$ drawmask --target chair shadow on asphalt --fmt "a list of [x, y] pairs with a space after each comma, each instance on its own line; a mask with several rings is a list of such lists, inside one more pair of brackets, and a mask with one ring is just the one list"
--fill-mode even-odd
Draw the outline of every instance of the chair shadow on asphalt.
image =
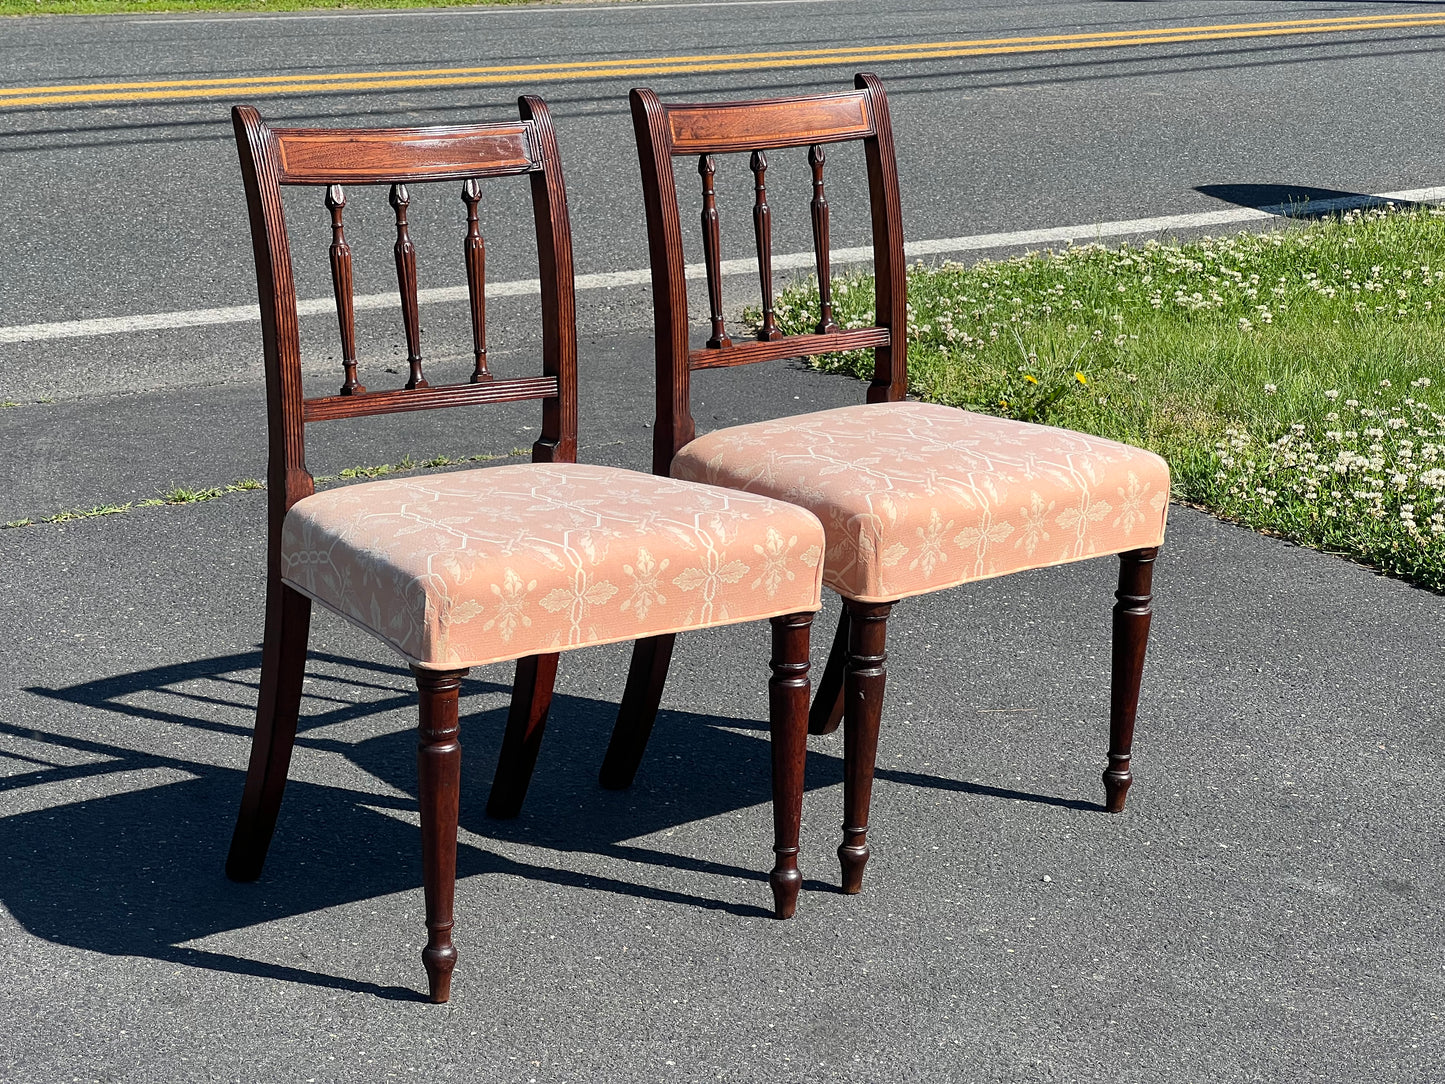
[[[134, 789], [0, 817], [0, 900], [28, 932], [57, 944], [405, 1000], [420, 998], [414, 991], [185, 946], [198, 938], [384, 895], [417, 890], [420, 883], [420, 850], [415, 818], [415, 731], [410, 727], [350, 740], [325, 732], [379, 713], [416, 707], [405, 670], [312, 652], [297, 741], [297, 760], [310, 751], [336, 753], [401, 793], [364, 792], [298, 780], [295, 762], [264, 874], [255, 885], [233, 884], [221, 871], [244, 778], [240, 770], [0, 722], [0, 736], [45, 744], [55, 751], [45, 758], [7, 755], [22, 767], [0, 781], [0, 792], [46, 785], [106, 786], [106, 776]], [[483, 813], [505, 721], [505, 707], [469, 712], [468, 697], [508, 690], [492, 682], [469, 681], [463, 686], [463, 765], [461, 827], [477, 837], [758, 882], [759, 899], [765, 899], [770, 840], [741, 832], [731, 847], [740, 863], [689, 857], [626, 841], [770, 801], [766, 723], [681, 711], [662, 711], [635, 786], [625, 793], [601, 790], [595, 778], [617, 709], [609, 702], [560, 694], [553, 702], [546, 739], [522, 816], [512, 821], [491, 820]], [[248, 652], [54, 688], [34, 687], [26, 692], [99, 711], [105, 732], [129, 718], [249, 738], [260, 653]], [[770, 916], [766, 909], [612, 877], [521, 861], [462, 840], [458, 850], [458, 877], [498, 874], [748, 916]], [[1091, 811], [1099, 805], [879, 767], [878, 780]], [[842, 782], [840, 755], [809, 751], [806, 780], [812, 790]], [[158, 770], [169, 774], [168, 782], [116, 775]], [[327, 694], [360, 687], [364, 703]], [[809, 891], [836, 891], [835, 885], [808, 880]]]
[[[1385, 200], [1370, 194], [1301, 185], [1237, 183], [1233, 184], [1211, 184], [1196, 186], [1194, 190], [1206, 196], [1239, 206], [1277, 213], [1285, 217], [1302, 219], [1321, 218], [1340, 213], [1344, 209], [1338, 201], [1347, 201], [1349, 207], [1382, 208], [1388, 203], [1399, 209], [1423, 206], [1408, 200]], [[1312, 205], [1322, 205], [1321, 209], [1312, 209]]]

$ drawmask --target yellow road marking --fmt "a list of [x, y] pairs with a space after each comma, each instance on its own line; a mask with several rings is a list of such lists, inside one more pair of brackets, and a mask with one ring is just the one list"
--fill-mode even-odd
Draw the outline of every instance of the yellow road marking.
[[0, 88], [0, 107], [187, 99], [225, 95], [267, 95], [379, 89], [397, 90], [527, 81], [547, 81], [854, 64], [1194, 42], [1338, 32], [1445, 26], [1445, 11], [1439, 12], [1215, 25], [1031, 37], [983, 39], [773, 52], [736, 53], [496, 66], [207, 79]]

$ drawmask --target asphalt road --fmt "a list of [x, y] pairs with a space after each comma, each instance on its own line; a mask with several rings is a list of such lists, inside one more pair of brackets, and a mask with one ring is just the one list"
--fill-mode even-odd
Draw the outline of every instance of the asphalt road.
[[[800, 911], [790, 923], [768, 919], [764, 632], [735, 627], [682, 638], [657, 731], [634, 789], [603, 793], [594, 778], [627, 663], [622, 645], [569, 654], [524, 816], [500, 823], [482, 814], [500, 735], [509, 667], [480, 668], [467, 685], [456, 987], [448, 1007], [420, 1004], [421, 897], [414, 818], [414, 708], [407, 675], [382, 648], [338, 619], [316, 616], [301, 733], [277, 839], [261, 882], [237, 887], [221, 874], [255, 707], [266, 497], [247, 494], [0, 532], [0, 688], [0, 1081], [70, 1081], [795, 1081], [1428, 1082], [1445, 1059], [1440, 835], [1442, 599], [1358, 567], [1175, 508], [1163, 557], [1127, 814], [1099, 811], [1112, 563], [1088, 562], [926, 596], [901, 607], [890, 631], [889, 691], [864, 895], [835, 892], [841, 738], [810, 742]], [[1428, 4], [974, 4], [803, 0], [800, 4], [653, 4], [299, 17], [8, 20], [0, 24], [1, 327], [237, 305], [255, 297], [225, 93], [193, 99], [6, 107], [7, 87], [573, 61], [1059, 34], [1436, 10]], [[1435, 100], [1440, 29], [1393, 30], [876, 63], [892, 94], [911, 240], [1196, 211], [1297, 191], [1382, 192], [1445, 182]], [[264, 469], [257, 328], [238, 324], [0, 344], [0, 475], [0, 520], [226, 482]], [[263, 114], [287, 123], [411, 123], [511, 115], [516, 92], [535, 89], [553, 102], [568, 168], [579, 273], [641, 268], [646, 261], [623, 78], [535, 79], [522, 84], [258, 97]], [[621, 287], [582, 295], [582, 459], [645, 470], [651, 449], [648, 292]], [[400, 457], [504, 451], [532, 440], [530, 405], [315, 429], [317, 472]], [[700, 428], [858, 401], [859, 385], [781, 362], [698, 379]], [[838, 65], [647, 78], [667, 95], [737, 95], [847, 85], [853, 67]], [[460, 283], [454, 192], [417, 199], [423, 286]], [[529, 276], [521, 200], [486, 195], [493, 278]], [[355, 197], [360, 289], [389, 290], [389, 242], [379, 193], [370, 217]], [[494, 305], [495, 368], [528, 371], [531, 298]], [[321, 208], [292, 208], [305, 295], [326, 295]], [[363, 320], [363, 372], [389, 366], [400, 333], [388, 313]], [[456, 307], [423, 310], [435, 355], [458, 354], [467, 332]], [[835, 244], [861, 240], [847, 179], [858, 164], [837, 156]], [[311, 372], [330, 383], [331, 319], [304, 320]], [[775, 197], [781, 246], [804, 247], [802, 219]], [[746, 203], [735, 199], [729, 244], [746, 251]]]
[[[270, 119], [293, 124], [404, 124], [511, 117], [518, 92], [539, 92], [552, 103], [567, 168], [579, 274], [646, 267], [637, 171], [624, 95], [631, 84], [651, 83], [666, 97], [742, 96], [847, 86], [856, 64], [847, 59], [782, 69], [634, 77], [557, 78], [556, 65], [672, 56], [1119, 32], [1312, 18], [1400, 16], [1435, 10], [1427, 5], [1227, 3], [968, 4], [942, 0], [805, 0], [801, 2], [593, 4], [384, 14], [7, 20], [0, 29], [0, 65], [7, 87], [514, 65], [548, 68], [515, 84], [250, 95]], [[1445, 181], [1445, 150], [1435, 105], [1445, 27], [1425, 27], [871, 63], [891, 90], [908, 238], [916, 240], [1213, 209], [1299, 190], [1376, 193]], [[0, 327], [237, 305], [254, 299], [253, 271], [227, 110], [240, 95], [224, 89], [200, 98], [0, 106], [0, 149], [7, 181], [0, 227]], [[0, 398], [23, 402], [147, 388], [259, 382], [255, 325], [0, 344]], [[424, 286], [461, 283], [456, 234], [461, 205], [450, 190], [419, 195], [415, 212]], [[494, 281], [534, 274], [505, 189], [483, 201]], [[391, 289], [385, 208], [352, 205], [359, 291]], [[303, 295], [325, 297], [323, 212], [300, 202], [292, 212]], [[833, 168], [834, 244], [861, 242], [866, 215], [856, 197], [861, 163], [839, 154]], [[725, 248], [743, 256], [751, 245], [743, 164], [730, 164], [723, 175]], [[805, 204], [778, 196], [793, 165], [773, 168], [778, 250], [807, 249]], [[641, 289], [616, 291], [602, 306], [611, 328], [646, 325], [648, 295]], [[387, 358], [400, 334], [390, 313], [367, 320], [362, 349]], [[335, 348], [328, 319], [308, 318], [305, 337], [318, 367]], [[498, 332], [526, 328], [526, 306], [498, 301]], [[738, 283], [729, 298], [746, 301], [751, 284]]]

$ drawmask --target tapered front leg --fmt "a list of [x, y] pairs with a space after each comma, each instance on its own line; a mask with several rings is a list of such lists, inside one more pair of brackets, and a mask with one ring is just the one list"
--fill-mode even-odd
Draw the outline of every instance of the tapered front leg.
[[802, 879], [798, 864], [799, 842], [807, 744], [809, 693], [809, 640], [813, 613], [801, 613], [772, 618], [771, 676], [769, 686], [775, 864], [769, 879], [775, 902], [775, 914], [781, 919], [794, 915]]
[[675, 640], [674, 634], [636, 640], [625, 688], [614, 729], [600, 773], [600, 785], [607, 789], [624, 789], [632, 785], [658, 712]]
[[844, 697], [844, 840], [838, 851], [842, 872], [842, 891], [853, 895], [861, 890], [864, 867], [871, 853], [867, 838], [870, 805], [886, 675], [886, 625], [893, 603], [863, 603], [845, 600], [849, 615], [849, 638]]
[[422, 956], [429, 980], [429, 1000], [440, 1004], [449, 1000], [451, 977], [458, 956], [452, 940], [461, 757], [458, 716], [459, 688], [468, 670], [434, 671], [413, 667], [420, 698], [418, 768], [424, 888], [428, 942]]
[[304, 679], [311, 601], [274, 577], [268, 585], [266, 621], [258, 702], [250, 759], [242, 800], [225, 869], [229, 878], [243, 883], [258, 879], [273, 835], [286, 782], [296, 732]]
[[556, 653], [518, 659], [508, 720], [487, 807], [488, 816], [504, 819], [516, 817], [519, 813], [534, 771], [552, 699], [559, 657]]
[[1152, 575], [1159, 548], [1154, 547], [1121, 553], [1119, 583], [1113, 615], [1113, 636], [1108, 767], [1103, 774], [1107, 810], [1112, 813], [1123, 811], [1128, 790], [1133, 780], [1130, 764], [1134, 729], [1152, 611]]

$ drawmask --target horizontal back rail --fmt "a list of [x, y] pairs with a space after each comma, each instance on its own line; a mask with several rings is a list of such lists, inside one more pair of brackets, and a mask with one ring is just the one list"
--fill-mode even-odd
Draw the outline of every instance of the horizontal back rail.
[[310, 398], [303, 401], [303, 421], [309, 422], [456, 406], [556, 398], [560, 392], [557, 377], [545, 376], [416, 388]]
[[861, 139], [876, 134], [866, 93], [859, 92], [788, 100], [671, 105], [665, 106], [671, 155], [708, 154], [815, 145]]
[[689, 366], [691, 370], [718, 368], [793, 357], [806, 357], [819, 354], [876, 348], [891, 344], [890, 330], [881, 326], [822, 334], [806, 334], [790, 336], [769, 341], [743, 341], [724, 348], [706, 348], [689, 351]]
[[270, 129], [281, 185], [293, 185], [409, 183], [526, 174], [541, 168], [534, 153], [533, 122], [522, 122], [510, 125], [462, 126], [443, 128], [375, 130], [359, 129]]

